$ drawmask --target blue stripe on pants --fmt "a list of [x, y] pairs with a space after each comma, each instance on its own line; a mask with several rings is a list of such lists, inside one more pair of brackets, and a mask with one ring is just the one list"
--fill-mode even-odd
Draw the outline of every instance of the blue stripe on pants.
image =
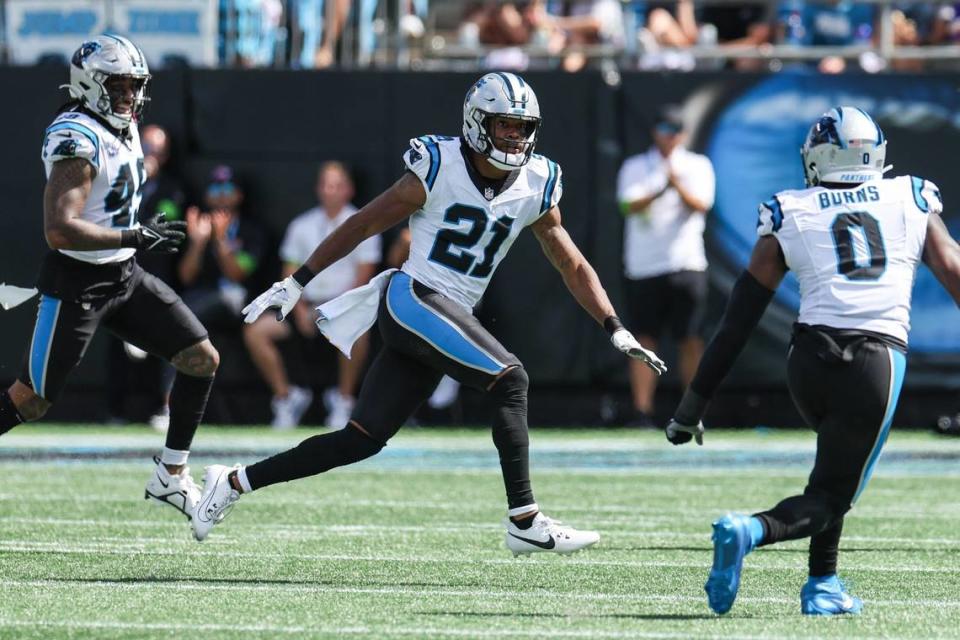
[[448, 319], [439, 314], [421, 302], [413, 292], [413, 279], [405, 273], [399, 271], [392, 278], [387, 290], [387, 308], [394, 320], [406, 329], [417, 335], [447, 357], [466, 366], [494, 375], [504, 370], [505, 365], [494, 358], [476, 344]]
[[886, 440], [891, 426], [894, 413], [896, 409], [904, 378], [906, 366], [906, 358], [902, 353], [887, 347], [890, 359], [890, 384], [886, 409], [880, 431], [861, 474], [861, 478], [851, 504], [855, 504], [860, 495], [868, 483]]
[[31, 382], [34, 392], [41, 397], [45, 397], [45, 386], [48, 361], [57, 321], [61, 304], [60, 300], [43, 295], [39, 305], [38, 315], [31, 345], [29, 367]]

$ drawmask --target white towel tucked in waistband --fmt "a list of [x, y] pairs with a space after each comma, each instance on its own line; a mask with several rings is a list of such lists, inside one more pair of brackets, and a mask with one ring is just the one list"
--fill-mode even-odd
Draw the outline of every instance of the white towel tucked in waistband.
[[391, 275], [398, 269], [389, 269], [373, 277], [367, 284], [348, 291], [316, 308], [318, 315], [316, 324], [321, 333], [336, 347], [349, 358], [355, 341], [373, 325], [376, 320], [380, 298], [388, 283]]

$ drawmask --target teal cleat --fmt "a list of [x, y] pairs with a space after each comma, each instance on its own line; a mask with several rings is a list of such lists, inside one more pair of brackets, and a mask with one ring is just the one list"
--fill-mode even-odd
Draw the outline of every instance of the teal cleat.
[[729, 513], [713, 523], [713, 533], [714, 555], [713, 564], [705, 588], [710, 608], [717, 614], [723, 614], [729, 611], [735, 600], [739, 588], [743, 559], [755, 546], [751, 537], [749, 516]]
[[845, 586], [839, 579], [835, 573], [829, 575], [816, 577], [811, 576], [801, 590], [801, 612], [806, 615], [828, 615], [859, 614], [864, 606], [862, 600], [848, 593]]

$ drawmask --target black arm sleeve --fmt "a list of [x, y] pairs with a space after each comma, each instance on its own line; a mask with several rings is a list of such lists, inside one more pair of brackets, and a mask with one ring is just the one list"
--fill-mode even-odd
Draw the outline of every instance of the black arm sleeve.
[[744, 271], [736, 281], [719, 327], [706, 349], [689, 389], [677, 410], [676, 420], [682, 424], [696, 424], [701, 418], [711, 397], [734, 363], [763, 314], [774, 294], [772, 290], [766, 288], [748, 271]]

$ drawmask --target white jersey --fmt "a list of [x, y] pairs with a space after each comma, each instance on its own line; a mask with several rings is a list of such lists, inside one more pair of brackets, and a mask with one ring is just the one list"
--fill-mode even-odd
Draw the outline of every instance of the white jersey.
[[648, 205], [645, 212], [626, 215], [624, 230], [624, 261], [625, 275], [632, 279], [643, 279], [683, 271], [705, 271], [707, 266], [703, 237], [706, 214], [692, 209], [684, 203], [676, 189], [668, 188], [668, 174], [672, 171], [679, 183], [710, 208], [715, 199], [715, 176], [711, 161], [705, 156], [678, 146], [666, 160], [654, 146], [645, 153], [630, 157], [623, 164], [618, 175], [618, 200], [624, 203], [648, 198], [656, 194], [661, 194]]
[[[305, 262], [317, 246], [348, 219], [357, 212], [356, 208], [347, 203], [335, 217], [331, 218], [322, 207], [315, 207], [301, 214], [292, 220], [287, 229], [279, 251], [280, 258], [286, 263], [298, 266]], [[361, 264], [379, 264], [381, 256], [381, 240], [378, 234], [363, 241], [351, 252], [322, 271], [307, 284], [303, 291], [302, 296], [306, 301], [317, 304], [333, 299], [356, 285], [357, 269]]]
[[936, 185], [922, 178], [903, 176], [867, 182], [855, 188], [842, 189], [814, 188], [784, 191], [759, 206], [758, 235], [773, 235], [781, 245], [787, 266], [796, 274], [800, 285], [801, 303], [798, 321], [805, 324], [875, 332], [891, 336], [907, 344], [912, 288], [918, 264], [921, 260], [927, 230], [928, 216], [941, 214], [942, 202]]
[[411, 148], [403, 155], [406, 167], [422, 180], [427, 195], [425, 205], [410, 217], [411, 242], [410, 255], [401, 269], [418, 281], [470, 309], [479, 302], [494, 272], [523, 228], [534, 222], [559, 202], [562, 195], [561, 171], [556, 163], [535, 153], [526, 165], [511, 174], [499, 192], [476, 181], [461, 150], [461, 139], [441, 136], [424, 136], [410, 141]]
[[[42, 157], [48, 179], [55, 162], [72, 158], [81, 158], [88, 161], [95, 170], [92, 188], [81, 216], [84, 220], [103, 227], [120, 230], [138, 227], [137, 215], [142, 195], [142, 188], [145, 178], [142, 149], [136, 124], [130, 124], [130, 138], [120, 137], [90, 115], [82, 112], [65, 112], [58, 115], [45, 132], [42, 151]], [[59, 250], [64, 254], [85, 262], [100, 264], [122, 261], [134, 256], [136, 248], [119, 248], [87, 251]]]

